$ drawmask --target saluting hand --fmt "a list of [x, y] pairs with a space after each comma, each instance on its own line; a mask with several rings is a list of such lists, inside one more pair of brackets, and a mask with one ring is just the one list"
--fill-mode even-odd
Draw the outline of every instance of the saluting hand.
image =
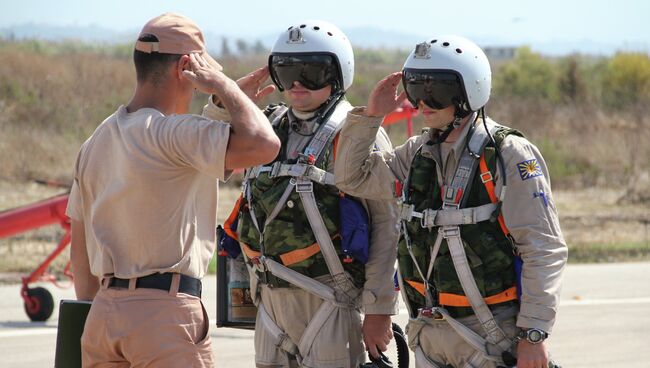
[[372, 117], [381, 117], [386, 115], [399, 107], [406, 98], [406, 94], [403, 90], [402, 94], [397, 95], [397, 88], [400, 83], [402, 74], [400, 71], [387, 76], [377, 83], [370, 95], [367, 108], [366, 109], [366, 115]]
[[183, 70], [183, 75], [192, 83], [194, 87], [202, 92], [209, 94], [213, 94], [217, 92], [219, 87], [230, 80], [226, 75], [221, 72], [222, 68], [220, 64], [214, 60], [211, 56], [206, 53], [193, 53], [189, 55], [189, 70]]
[[237, 80], [238, 87], [254, 102], [257, 103], [266, 96], [273, 92], [275, 90], [275, 86], [271, 84], [261, 88], [261, 85], [269, 78], [270, 74], [267, 66], [265, 66], [256, 70]]

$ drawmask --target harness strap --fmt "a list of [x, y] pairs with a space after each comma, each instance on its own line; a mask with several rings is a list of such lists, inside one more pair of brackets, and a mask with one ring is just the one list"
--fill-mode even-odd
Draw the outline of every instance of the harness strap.
[[239, 238], [235, 230], [233, 230], [232, 225], [237, 218], [239, 214], [242, 205], [243, 197], [241, 193], [235, 204], [230, 214], [224, 223], [223, 229], [232, 239], [239, 240]]
[[325, 300], [310, 320], [303, 333], [298, 344], [299, 350], [306, 353], [310, 351], [315, 341], [318, 334], [327, 321], [338, 307], [338, 306]]
[[401, 219], [407, 221], [411, 221], [418, 218], [423, 228], [430, 228], [442, 226], [475, 224], [484, 221], [489, 220], [497, 207], [497, 203], [489, 203], [480, 206], [467, 208], [442, 210], [426, 209], [421, 212], [414, 211], [414, 204], [402, 204], [400, 214]]
[[292, 164], [284, 164], [279, 161], [267, 166], [259, 166], [250, 170], [246, 173], [245, 180], [255, 179], [263, 173], [268, 172], [271, 178], [282, 177], [307, 177], [312, 181], [324, 185], [334, 185], [335, 183], [333, 174], [312, 165], [302, 163]]
[[312, 230], [317, 241], [320, 246], [325, 262], [332, 277], [338, 289], [345, 293], [355, 288], [349, 276], [345, 271], [330, 237], [329, 233], [320, 214], [313, 192], [313, 188], [310, 190], [298, 190], [306, 184], [313, 184], [306, 179], [297, 178], [296, 188], [299, 193], [303, 206]]
[[[458, 225], [441, 226], [442, 235], [446, 238], [452, 261], [463, 290], [471, 306], [487, 335], [485, 340], [500, 347], [504, 351], [509, 349], [512, 344], [495, 320], [494, 317], [479, 290], [469, 265]], [[462, 153], [451, 185], [445, 190], [443, 206], [443, 211], [458, 209], [466, 200], [467, 196], [462, 195], [469, 192], [471, 180], [477, 168], [479, 159], [483, 153], [485, 147], [489, 141], [489, 134], [483, 129], [473, 129], [466, 149]], [[490, 131], [495, 131], [499, 126], [492, 123]]]
[[[308, 259], [321, 251], [320, 245], [318, 243], [314, 243], [307, 247], [287, 252], [279, 255], [280, 261], [281, 259], [283, 265], [288, 266], [301, 262]], [[240, 243], [243, 250], [246, 255], [249, 259], [257, 258], [261, 256], [261, 252], [255, 251], [248, 245], [244, 243]], [[339, 237], [338, 233], [334, 238]]]
[[[485, 343], [485, 339], [481, 336], [462, 323], [450, 316], [448, 312], [443, 308], [435, 308], [435, 312], [439, 313], [446, 322], [471, 346], [483, 357], [481, 358], [498, 363], [496, 365], [503, 364], [502, 357], [489, 354]], [[431, 324], [431, 318], [423, 316], [420, 312], [416, 320], [425, 324]]]
[[460, 235], [459, 226], [443, 227], [452, 260], [458, 277], [464, 292], [467, 297], [474, 312], [481, 324], [487, 335], [486, 340], [491, 343], [497, 345], [505, 351], [511, 347], [512, 343], [506, 336], [495, 320], [493, 315], [482, 296], [477, 286], [469, 265]]
[[321, 251], [320, 247], [318, 243], [315, 243], [310, 246], [305, 248], [299, 249], [294, 250], [280, 255], [280, 258], [283, 264], [286, 266], [301, 262], [320, 252]]
[[[495, 193], [495, 187], [492, 175], [487, 166], [485, 158], [485, 154], [482, 154], [479, 163], [480, 172], [480, 176], [483, 183], [490, 199], [493, 204], [497, 204], [499, 201]], [[510, 233], [506, 226], [504, 218], [501, 212], [499, 212], [498, 217], [498, 221], [502, 231], [507, 237]]]
[[345, 304], [338, 302], [333, 288], [305, 275], [302, 274], [282, 265], [275, 261], [264, 257], [261, 261], [264, 263], [264, 267], [270, 271], [273, 275], [290, 283], [327, 301], [338, 304]]
[[[467, 297], [463, 295], [448, 293], [439, 293], [439, 304], [444, 306], [459, 307], [472, 307]], [[503, 303], [517, 299], [516, 287], [514, 286], [497, 294], [484, 298], [486, 304], [490, 305]], [[424, 283], [412, 280], [407, 280], [406, 282], [417, 291], [421, 294], [425, 295]]]
[[258, 319], [263, 326], [264, 326], [266, 330], [273, 338], [275, 346], [283, 350], [289, 354], [298, 357], [299, 355], [299, 349], [297, 345], [293, 343], [287, 334], [285, 333], [278, 327], [265, 309], [263, 304], [259, 302], [258, 309]]

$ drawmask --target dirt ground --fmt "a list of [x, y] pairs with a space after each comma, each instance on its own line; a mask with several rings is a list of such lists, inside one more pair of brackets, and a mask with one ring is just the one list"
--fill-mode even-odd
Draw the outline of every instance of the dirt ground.
[[[593, 253], [593, 257], [581, 260], [594, 261], [621, 260], [620, 256], [612, 258], [592, 250], [592, 247], [633, 247], [635, 251], [626, 253], [629, 260], [650, 257], [650, 207], [646, 204], [620, 204], [619, 200], [624, 194], [624, 190], [591, 188], [582, 190], [567, 190], [557, 189], [553, 194], [560, 214], [562, 229], [568, 244], [575, 254], [588, 252]], [[15, 279], [24, 274], [32, 271], [55, 247], [62, 234], [62, 230], [58, 226], [53, 225], [0, 240], [0, 280]], [[0, 211], [4, 211], [66, 192], [65, 188], [57, 188], [31, 183], [18, 185], [0, 180]], [[239, 187], [236, 180], [232, 183], [220, 186], [218, 217], [220, 223], [227, 217], [239, 193]], [[61, 271], [67, 262], [68, 257], [67, 250], [53, 264], [52, 270], [56, 272]]]

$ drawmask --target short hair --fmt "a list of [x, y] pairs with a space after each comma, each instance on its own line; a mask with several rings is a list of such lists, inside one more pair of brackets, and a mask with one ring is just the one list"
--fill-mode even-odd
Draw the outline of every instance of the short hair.
[[[175, 63], [183, 56], [179, 54], [170, 54], [154, 52], [148, 53], [137, 50], [134, 50], [133, 58], [138, 82], [143, 82], [148, 81], [156, 85], [161, 84], [165, 79], [167, 70], [171, 64]], [[140, 37], [137, 41], [150, 42], [158, 42], [158, 38], [154, 35], [148, 34]]]

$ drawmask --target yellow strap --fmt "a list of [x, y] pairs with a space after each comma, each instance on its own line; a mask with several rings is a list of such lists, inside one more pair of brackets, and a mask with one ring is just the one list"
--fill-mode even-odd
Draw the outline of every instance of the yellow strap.
[[[439, 293], [439, 304], [444, 306], [461, 307], [471, 307], [468, 298], [466, 296], [462, 295], [447, 293]], [[498, 294], [487, 297], [483, 300], [489, 305], [497, 304], [517, 299], [517, 291], [515, 286], [514, 286]], [[408, 284], [421, 294], [425, 296], [424, 283], [410, 280], [406, 280]]]

